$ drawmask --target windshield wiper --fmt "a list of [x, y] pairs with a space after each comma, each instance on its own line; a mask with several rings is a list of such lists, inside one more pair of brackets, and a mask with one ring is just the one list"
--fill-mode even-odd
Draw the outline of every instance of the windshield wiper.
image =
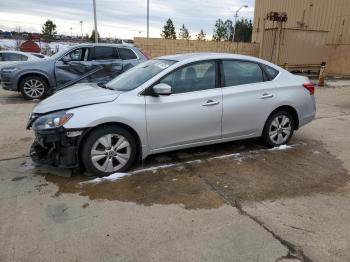
[[107, 86], [105, 83], [101, 82], [97, 84], [99, 87], [110, 90], [115, 90], [112, 88]]

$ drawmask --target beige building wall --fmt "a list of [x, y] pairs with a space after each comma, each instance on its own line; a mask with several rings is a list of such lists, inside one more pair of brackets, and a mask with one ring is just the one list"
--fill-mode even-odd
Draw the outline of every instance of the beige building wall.
[[276, 52], [276, 42], [274, 32], [276, 32], [276, 23], [265, 20], [266, 16], [269, 12], [286, 12], [289, 20], [283, 24], [284, 28], [279, 52], [278, 64], [282, 65], [287, 62], [290, 65], [302, 65], [319, 64], [324, 61], [327, 62], [326, 72], [330, 74], [345, 75], [350, 76], [350, 0], [256, 0], [255, 5], [252, 42], [261, 43], [260, 57], [271, 61], [272, 52]]
[[187, 40], [170, 40], [158, 38], [145, 38], [135, 37], [134, 40], [136, 46], [140, 48], [145, 52], [152, 58], [161, 56], [166, 55], [182, 53], [191, 52], [217, 52], [234, 53], [253, 56], [258, 57], [259, 53], [259, 44], [253, 43], [241, 43], [223, 42], [209, 41]]
[[350, 44], [348, 45], [339, 45], [331, 46], [330, 49], [329, 58], [327, 62], [326, 72], [327, 74], [336, 75], [350, 76]]
[[262, 30], [265, 22], [265, 28], [269, 28], [273, 27], [273, 22], [264, 20], [267, 14], [272, 11], [281, 12], [286, 12], [288, 16], [288, 20], [285, 25], [286, 28], [322, 31], [327, 31], [327, 44], [350, 44], [350, 0], [256, 0], [255, 5], [252, 42], [262, 42]]
[[[326, 45], [327, 33], [322, 31], [311, 31], [296, 29], [285, 29], [282, 33], [280, 46], [279, 57], [277, 64], [282, 65], [288, 64], [291, 67], [306, 66], [304, 67], [310, 66], [319, 65], [323, 62], [327, 61], [330, 47]], [[273, 61], [273, 50], [275, 50], [274, 44], [277, 31], [276, 29], [266, 29], [264, 35], [264, 39], [261, 43], [260, 58], [270, 61]]]

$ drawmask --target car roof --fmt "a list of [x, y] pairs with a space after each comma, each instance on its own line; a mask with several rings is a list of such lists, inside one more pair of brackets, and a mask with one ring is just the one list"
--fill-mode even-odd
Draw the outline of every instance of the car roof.
[[31, 55], [31, 53], [24, 52], [20, 51], [16, 51], [6, 50], [2, 50], [4, 51], [0, 51], [0, 53], [11, 53], [18, 54], [27, 55]]
[[204, 60], [219, 59], [231, 59], [244, 60], [262, 63], [270, 66], [279, 70], [282, 69], [276, 65], [264, 60], [255, 57], [244, 55], [228, 53], [203, 52], [197, 52], [195, 53], [186, 53], [171, 55], [162, 56], [157, 58], [158, 59], [172, 60], [180, 62], [192, 62]]
[[84, 43], [80, 44], [71, 46], [74, 47], [88, 47], [103, 46], [120, 47], [133, 48], [137, 49], [136, 47], [128, 45], [122, 44], [105, 43]]

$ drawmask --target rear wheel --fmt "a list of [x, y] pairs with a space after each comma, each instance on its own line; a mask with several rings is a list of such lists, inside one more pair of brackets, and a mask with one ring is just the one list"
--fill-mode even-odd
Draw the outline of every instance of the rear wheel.
[[295, 128], [295, 122], [292, 115], [286, 111], [279, 111], [272, 114], [268, 119], [265, 125], [262, 138], [265, 144], [269, 147], [274, 147], [282, 145], [288, 143], [292, 136]]
[[20, 84], [20, 90], [23, 97], [30, 100], [35, 99], [42, 99], [46, 97], [48, 89], [48, 85], [44, 79], [40, 77], [36, 76], [28, 76], [23, 79]]
[[81, 156], [83, 163], [88, 172], [101, 176], [106, 176], [114, 173], [127, 171], [131, 166], [135, 160], [137, 148], [135, 139], [129, 132], [122, 128], [118, 127], [104, 127], [106, 128], [95, 129], [86, 139], [82, 149]]

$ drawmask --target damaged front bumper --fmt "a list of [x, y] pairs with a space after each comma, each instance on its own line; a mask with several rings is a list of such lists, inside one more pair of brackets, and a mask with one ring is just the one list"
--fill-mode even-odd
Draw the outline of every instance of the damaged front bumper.
[[79, 145], [84, 134], [85, 130], [69, 130], [61, 127], [54, 130], [46, 130], [40, 131], [36, 130], [35, 133], [36, 138], [30, 149], [30, 156], [35, 163], [55, 166], [59, 167], [74, 168], [79, 166]]

